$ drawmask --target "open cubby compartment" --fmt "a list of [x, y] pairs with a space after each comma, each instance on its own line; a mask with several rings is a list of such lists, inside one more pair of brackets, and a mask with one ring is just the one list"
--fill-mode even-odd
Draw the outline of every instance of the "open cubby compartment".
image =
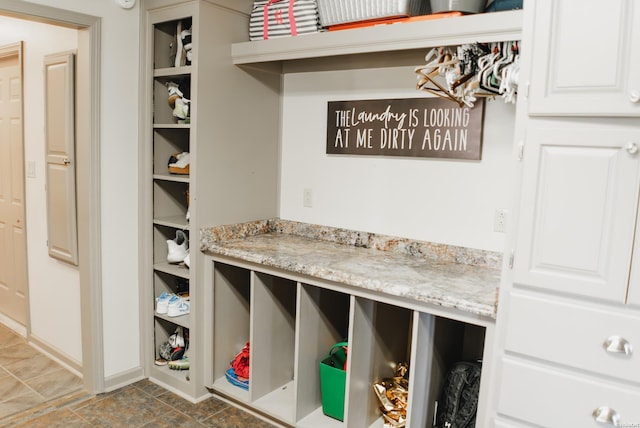
[[[162, 226], [158, 225], [154, 225], [153, 229], [154, 255], [153, 260], [154, 264], [163, 263], [167, 263], [168, 247], [167, 240], [175, 240], [178, 229], [171, 227]], [[186, 236], [189, 240], [189, 235], [188, 231], [184, 230], [182, 231]], [[173, 263], [180, 266], [183, 263]]]
[[373, 384], [385, 378], [394, 376], [396, 365], [402, 362], [410, 362], [410, 355], [413, 323], [412, 322], [413, 311], [408, 309], [355, 296], [352, 301], [351, 316], [351, 332], [349, 338], [349, 353], [347, 369], [347, 385], [345, 409], [345, 419], [347, 426], [370, 427], [383, 427], [383, 419], [379, 410], [379, 404], [372, 387]]
[[213, 383], [211, 387], [217, 392], [245, 403], [249, 403], [249, 392], [228, 382], [224, 374], [230, 367], [230, 363], [250, 339], [251, 271], [219, 262], [215, 262], [213, 268], [213, 309], [213, 326], [214, 330], [213, 347]]
[[189, 183], [163, 180], [154, 180], [153, 185], [153, 218], [157, 221], [166, 221], [173, 222], [177, 224], [182, 224], [186, 223], [186, 215], [189, 204]]
[[296, 333], [296, 349], [297, 361], [295, 378], [296, 400], [296, 413], [297, 427], [322, 427], [326, 428], [343, 426], [342, 422], [323, 414], [322, 408], [319, 371], [320, 363], [327, 355], [333, 345], [348, 338], [349, 327], [350, 295], [301, 283], [298, 294], [298, 317]]
[[173, 294], [185, 292], [189, 293], [189, 279], [173, 275], [169, 273], [158, 271], [154, 271], [154, 299], [164, 292], [169, 294]]
[[[425, 390], [419, 392], [425, 395], [423, 397], [418, 394], [420, 401], [414, 403], [410, 394], [409, 400], [410, 412], [416, 412], [421, 411], [426, 413], [423, 417], [418, 414], [410, 415], [419, 420], [432, 421], [441, 392], [448, 372], [455, 363], [462, 361], [481, 361], [483, 357], [486, 331], [485, 327], [441, 317], [432, 317], [431, 320], [435, 321], [432, 338], [422, 342], [429, 344], [431, 351], [416, 349], [414, 365], [425, 368], [428, 373], [420, 373], [421, 377], [426, 376], [427, 382], [423, 383]], [[431, 316], [421, 313], [422, 318], [426, 319]]]
[[[170, 335], [180, 326], [168, 320], [160, 318], [156, 318], [155, 321], [154, 335], [155, 359], [160, 358], [160, 346], [164, 343], [168, 341]], [[154, 366], [156, 372], [160, 372], [164, 376], [160, 380], [165, 382], [171, 384], [171, 380], [188, 381], [189, 379], [189, 371], [172, 370], [165, 366]], [[183, 328], [185, 339], [189, 336], [189, 328]], [[184, 354], [188, 356], [189, 350]]]
[[250, 377], [250, 395], [253, 406], [272, 416], [291, 424], [295, 423], [295, 412], [296, 402], [294, 380], [296, 315], [297, 299], [297, 282], [263, 273], [252, 272], [251, 313], [251, 354]]
[[153, 145], [154, 143], [153, 158], [153, 175], [163, 175], [179, 177], [183, 176], [188, 178], [188, 175], [173, 174], [169, 172], [168, 164], [171, 156], [184, 152], [190, 152], [190, 146], [189, 142], [190, 134], [190, 128], [156, 128], [154, 131]]
[[154, 24], [153, 41], [154, 45], [153, 49], [154, 55], [154, 69], [160, 69], [174, 67], [175, 65], [174, 59], [175, 51], [171, 46], [176, 44], [177, 23], [182, 20], [182, 24], [183, 30], [192, 26], [192, 20], [190, 17], [186, 17], [181, 20], [175, 20]]
[[176, 83], [183, 94], [184, 98], [190, 99], [191, 95], [191, 77], [188, 73], [184, 75], [180, 75], [156, 77], [154, 79], [153, 97], [154, 103], [153, 111], [154, 115], [153, 124], [158, 125], [186, 124], [189, 123], [173, 115], [173, 109], [169, 103], [169, 94], [167, 84], [170, 82]]

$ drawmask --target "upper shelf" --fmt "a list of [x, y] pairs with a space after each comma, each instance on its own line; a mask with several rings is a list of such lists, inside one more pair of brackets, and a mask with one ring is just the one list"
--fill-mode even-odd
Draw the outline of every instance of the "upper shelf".
[[319, 33], [293, 37], [238, 43], [232, 45], [232, 56], [234, 64], [248, 64], [316, 58], [343, 55], [349, 55], [418, 49], [478, 42], [491, 42], [521, 39], [523, 14], [522, 10], [514, 10], [422, 21], [381, 25], [363, 28]]

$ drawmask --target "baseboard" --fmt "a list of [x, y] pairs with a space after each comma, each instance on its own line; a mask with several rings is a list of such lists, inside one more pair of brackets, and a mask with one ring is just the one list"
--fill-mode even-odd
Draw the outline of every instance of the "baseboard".
[[106, 377], [104, 381], [104, 387], [105, 392], [109, 392], [123, 387], [138, 381], [147, 378], [144, 375], [144, 371], [142, 367], [137, 367], [121, 373], [114, 375]]
[[82, 363], [62, 353], [39, 338], [35, 335], [31, 334], [27, 339], [29, 344], [44, 354], [69, 370], [82, 379], [83, 378]]
[[18, 323], [12, 319], [3, 314], [0, 314], [0, 323], [4, 325], [16, 333], [25, 338], [27, 337], [27, 330], [25, 326]]
[[196, 404], [209, 398], [213, 395], [208, 392], [198, 397], [193, 397], [175, 388], [170, 385], [158, 380], [154, 378], [149, 378], [149, 381], [165, 389], [170, 392], [183, 398], [191, 403]]

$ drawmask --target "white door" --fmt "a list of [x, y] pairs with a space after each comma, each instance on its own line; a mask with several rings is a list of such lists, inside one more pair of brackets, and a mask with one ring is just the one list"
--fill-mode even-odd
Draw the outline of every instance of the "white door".
[[[514, 279], [516, 286], [521, 284], [553, 291], [583, 295], [621, 303], [625, 303], [634, 232], [639, 181], [639, 164], [640, 128], [625, 127], [584, 126], [532, 129], [526, 133], [518, 242], [515, 254]], [[627, 144], [635, 142], [636, 146], [627, 149]]]
[[0, 314], [7, 316], [22, 325], [26, 325], [27, 317], [26, 290], [27, 282], [24, 190], [24, 159], [22, 109], [22, 44], [18, 43], [0, 48]]
[[633, 0], [534, 0], [527, 5], [535, 9], [535, 39], [533, 43], [529, 107], [529, 114], [554, 115], [625, 116], [640, 116], [640, 2]]

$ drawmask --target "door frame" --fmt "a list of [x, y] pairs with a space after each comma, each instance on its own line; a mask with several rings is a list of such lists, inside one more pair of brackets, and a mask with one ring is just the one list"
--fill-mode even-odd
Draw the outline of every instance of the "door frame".
[[[78, 30], [77, 85], [76, 101], [77, 105], [77, 140], [89, 143], [76, 145], [77, 175], [78, 244], [79, 254], [81, 331], [82, 349], [82, 369], [84, 388], [91, 393], [99, 393], [104, 391], [104, 358], [103, 337], [101, 253], [100, 177], [100, 74], [101, 18], [19, 0], [0, 0], [0, 13], [17, 18], [71, 28]], [[31, 333], [29, 323], [27, 323], [27, 335]]]

